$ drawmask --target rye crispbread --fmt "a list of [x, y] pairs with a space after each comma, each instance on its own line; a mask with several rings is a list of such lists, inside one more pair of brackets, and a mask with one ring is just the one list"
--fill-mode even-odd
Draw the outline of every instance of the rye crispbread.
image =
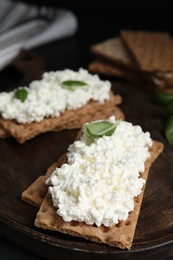
[[173, 41], [171, 35], [168, 33], [160, 32], [138, 31], [137, 31], [124, 30], [120, 32], [120, 36], [122, 40], [125, 44], [130, 53], [133, 57], [137, 64], [140, 69], [140, 70], [150, 72], [173, 72]]
[[64, 155], [59, 158], [58, 162], [53, 163], [47, 170], [46, 174], [44, 175], [39, 176], [22, 194], [21, 197], [22, 200], [31, 205], [39, 208], [43, 200], [46, 195], [48, 190], [48, 186], [44, 183], [47, 179], [56, 168], [61, 166], [66, 160], [66, 155]]
[[[140, 210], [144, 192], [145, 187], [143, 187], [141, 194], [134, 199], [135, 203], [135, 207], [133, 211], [129, 213], [129, 218], [125, 221], [121, 221], [116, 225], [111, 227], [107, 227], [103, 226], [97, 227], [90, 225], [88, 225], [82, 222], [73, 221], [69, 222], [65, 222], [56, 212], [56, 209], [52, 205], [51, 197], [48, 192], [45, 197], [37, 214], [35, 221], [35, 225], [40, 228], [61, 232], [67, 234], [84, 238], [95, 242], [107, 244], [111, 246], [115, 246], [124, 249], [130, 249], [132, 245], [138, 218]], [[150, 149], [150, 156], [147, 160], [145, 164], [145, 171], [140, 176], [147, 181], [149, 170], [152, 164], [162, 151], [163, 149], [163, 144], [157, 141], [153, 141], [153, 145]]]
[[0, 139], [3, 139], [8, 137], [8, 135], [6, 131], [4, 129], [0, 128]]
[[90, 49], [92, 53], [96, 55], [96, 56], [113, 63], [114, 64], [127, 69], [135, 69], [136, 67], [134, 62], [129, 55], [129, 53], [127, 52], [125, 47], [123, 43], [119, 37], [114, 37], [116, 38], [111, 38], [102, 42], [92, 45]]
[[7, 120], [0, 117], [0, 127], [7, 135], [15, 138], [19, 143], [23, 143], [28, 140], [42, 133], [49, 131], [60, 131], [64, 129], [71, 129], [80, 128], [84, 122], [94, 120], [101, 117], [101, 119], [110, 116], [114, 111], [116, 118], [124, 118], [122, 111], [116, 106], [122, 102], [121, 96], [115, 95], [110, 91], [110, 98], [103, 103], [101, 103], [94, 101], [90, 101], [84, 106], [76, 110], [67, 110], [58, 117], [50, 118], [46, 118], [39, 122], [35, 122], [27, 124], [20, 124], [13, 120]]
[[141, 76], [133, 60], [130, 56], [123, 43], [120, 38], [121, 37], [114, 37], [96, 44], [92, 45], [90, 49], [93, 54], [96, 55], [97, 59], [90, 63], [88, 66], [89, 71], [93, 73], [97, 73], [120, 78], [128, 80], [134, 82], [138, 82], [141, 77]]
[[103, 74], [108, 76], [123, 77], [124, 77], [124, 75], [122, 69], [117, 68], [119, 67], [113, 66], [107, 62], [104, 62], [106, 61], [99, 59], [97, 59], [93, 61], [88, 65], [89, 72], [90, 70], [92, 73], [96, 73]]
[[95, 73], [102, 74], [107, 76], [120, 78], [133, 82], [138, 82], [141, 80], [141, 76], [139, 72], [138, 74], [135, 69], [135, 71], [129, 71], [128, 69], [117, 66], [112, 64], [108, 62], [105, 62], [105, 60], [98, 59], [93, 61], [88, 65], [89, 72]]

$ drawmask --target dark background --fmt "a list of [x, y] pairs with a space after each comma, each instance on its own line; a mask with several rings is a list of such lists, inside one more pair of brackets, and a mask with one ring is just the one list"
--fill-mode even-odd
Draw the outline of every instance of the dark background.
[[[86, 27], [93, 31], [93, 30], [98, 29], [94, 32], [97, 33], [97, 30], [102, 31], [103, 36], [106, 30], [108, 32], [113, 29], [115, 32], [121, 28], [139, 29], [156, 30], [167, 30], [172, 32], [172, 24], [173, 20], [171, 0], [162, 1], [136, 0], [129, 1], [125, 0], [121, 0], [91, 1], [74, 1], [42, 0], [24, 0], [22, 1], [31, 4], [52, 6], [57, 7], [68, 8], [72, 10], [77, 16], [79, 20], [79, 24], [84, 22]], [[87, 31], [85, 36], [89, 37], [89, 31]], [[18, 2], [17, 0], [12, 1]]]

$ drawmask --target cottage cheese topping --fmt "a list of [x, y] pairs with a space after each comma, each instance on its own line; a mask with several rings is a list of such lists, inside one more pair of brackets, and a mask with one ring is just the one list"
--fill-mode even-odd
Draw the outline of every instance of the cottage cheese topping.
[[[81, 68], [78, 72], [67, 69], [63, 70], [64, 71], [48, 72], [43, 74], [43, 78], [41, 80], [33, 81], [29, 86], [24, 88], [28, 91], [28, 96], [24, 103], [18, 99], [14, 98], [14, 91], [8, 92], [10, 93], [4, 92], [0, 93], [0, 112], [2, 117], [6, 119], [13, 119], [20, 123], [25, 123], [36, 122], [40, 121], [45, 117], [55, 117], [59, 116], [61, 112], [63, 112], [67, 109], [77, 109], [85, 105], [91, 99], [99, 102], [103, 102], [107, 99], [109, 99], [110, 83], [109, 81], [103, 81], [99, 79], [98, 75], [92, 75], [88, 73], [88, 71]], [[86, 82], [87, 87], [79, 87], [72, 91], [69, 90], [62, 87], [62, 81], [75, 80]]]
[[[75, 142], [69, 146], [68, 153], [68, 164], [65, 164], [55, 170], [47, 181], [50, 186], [48, 191], [51, 193], [53, 204], [57, 208], [57, 212], [66, 222], [73, 220], [81, 222], [83, 221], [87, 224], [92, 224], [110, 226], [117, 223], [120, 220], [126, 220], [130, 211], [134, 210], [134, 197], [140, 194], [145, 181], [144, 179], [140, 178], [140, 172], [144, 172], [144, 163], [149, 156], [148, 147], [152, 145], [152, 141], [148, 132], [144, 133], [140, 126], [134, 126], [130, 123], [121, 120], [112, 136], [104, 136], [96, 139], [89, 145], [85, 142], [87, 134], [84, 124], [84, 134], [81, 140]], [[114, 116], [108, 119], [115, 123]]]

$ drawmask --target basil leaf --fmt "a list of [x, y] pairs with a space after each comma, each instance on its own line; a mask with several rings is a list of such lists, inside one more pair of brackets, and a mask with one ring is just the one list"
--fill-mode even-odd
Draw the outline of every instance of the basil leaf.
[[168, 114], [169, 115], [173, 114], [173, 100], [169, 102], [165, 107], [166, 111]]
[[156, 91], [154, 95], [154, 98], [157, 103], [162, 105], [166, 105], [168, 103], [173, 100], [173, 93], [166, 92], [162, 91]]
[[69, 89], [67, 90], [72, 90], [72, 91], [79, 87], [87, 86], [87, 83], [83, 82], [84, 81], [72, 80], [66, 80], [68, 81], [64, 81], [60, 84], [62, 84], [62, 88]]
[[170, 145], [173, 145], [173, 115], [169, 117], [166, 123], [165, 128], [165, 135], [167, 140]]
[[117, 123], [113, 123], [108, 121], [101, 121], [99, 122], [92, 122], [86, 125], [86, 128], [89, 134], [93, 137], [101, 137], [105, 135], [107, 136], [111, 136], [114, 132], [117, 126]]
[[19, 99], [22, 103], [23, 102], [27, 99], [28, 93], [28, 91], [24, 88], [19, 88], [21, 89], [17, 89], [15, 92], [15, 98]]

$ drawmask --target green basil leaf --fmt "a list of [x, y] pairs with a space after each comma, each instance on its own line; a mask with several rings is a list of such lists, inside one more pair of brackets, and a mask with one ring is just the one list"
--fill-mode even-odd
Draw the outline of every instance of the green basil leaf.
[[87, 86], [87, 83], [83, 82], [84, 81], [72, 80], [66, 80], [68, 81], [64, 81], [60, 84], [62, 84], [62, 88], [69, 89], [67, 90], [72, 90], [72, 91], [79, 87], [82, 87]]
[[154, 95], [154, 98], [156, 102], [162, 105], [166, 105], [167, 104], [171, 101], [173, 100], [173, 93], [170, 93], [162, 91], [156, 91]]
[[168, 114], [169, 115], [173, 114], [173, 100], [169, 102], [165, 107], [166, 111]]
[[165, 126], [165, 135], [167, 140], [170, 145], [173, 145], [173, 115], [171, 115], [168, 119]]
[[15, 92], [15, 98], [19, 99], [22, 103], [23, 102], [27, 99], [28, 93], [28, 91], [24, 88], [19, 88], [21, 89], [17, 89]]
[[86, 125], [87, 132], [93, 137], [100, 137], [105, 136], [103, 135], [109, 136], [113, 134], [117, 126], [117, 123], [113, 123], [108, 121], [102, 121], [98, 122], [92, 122]]

